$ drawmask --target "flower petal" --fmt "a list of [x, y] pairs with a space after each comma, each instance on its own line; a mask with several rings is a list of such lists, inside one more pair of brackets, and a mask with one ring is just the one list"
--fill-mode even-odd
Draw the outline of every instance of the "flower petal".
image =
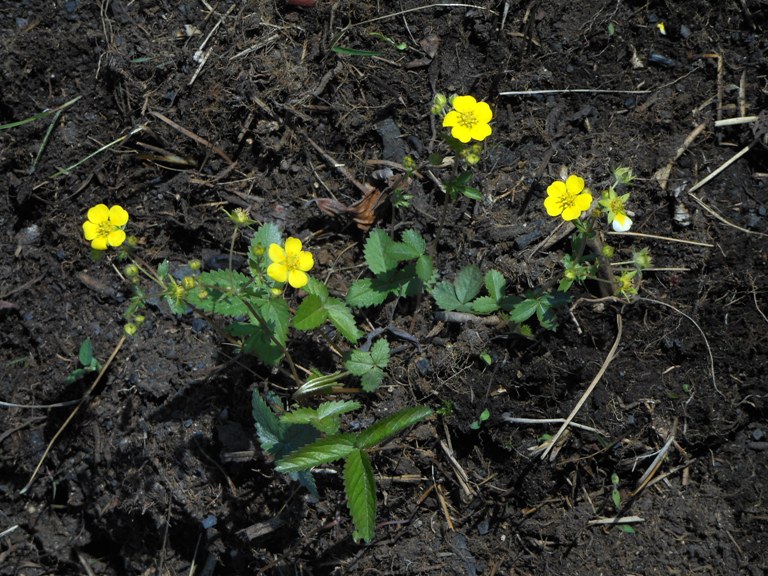
[[98, 204], [89, 209], [87, 215], [88, 220], [96, 224], [99, 224], [108, 221], [109, 217], [109, 208], [104, 204]]
[[289, 271], [288, 276], [288, 283], [294, 288], [301, 288], [307, 284], [309, 279], [308, 275], [304, 271], [294, 269]]
[[129, 219], [129, 215], [127, 211], [118, 205], [113, 205], [109, 210], [109, 222], [115, 226], [121, 227], [126, 225]]
[[475, 108], [475, 114], [478, 121], [482, 123], [488, 123], [492, 120], [493, 116], [492, 110], [489, 105], [485, 102], [478, 102]]
[[301, 251], [296, 261], [295, 265], [297, 269], [301, 271], [306, 272], [312, 269], [314, 265], [314, 260], [313, 256], [310, 252], [306, 251]]
[[629, 231], [632, 225], [632, 219], [627, 216], [623, 214], [616, 214], [612, 223], [612, 227], [614, 231], [619, 232], [624, 232]]
[[553, 196], [557, 198], [560, 198], [566, 194], [566, 184], [558, 179], [552, 183], [547, 189], [548, 196]]
[[274, 243], [269, 246], [268, 256], [273, 263], [284, 263], [286, 259], [286, 255], [284, 249], [279, 245]]
[[279, 283], [285, 283], [288, 277], [288, 268], [282, 263], [271, 263], [267, 269], [267, 275], [273, 280]]
[[443, 127], [452, 127], [456, 125], [460, 121], [460, 117], [459, 113], [454, 110], [450, 110], [446, 115], [443, 120]]
[[575, 195], [579, 193], [584, 189], [585, 185], [585, 181], [580, 177], [576, 175], [569, 175], [565, 183], [566, 188], [569, 193]]
[[452, 127], [451, 132], [452, 137], [458, 140], [463, 143], [468, 143], [471, 139], [471, 129], [465, 126], [461, 125], [456, 125]]
[[576, 219], [580, 216], [582, 211], [572, 205], [565, 207], [561, 215], [565, 221], [571, 221]]
[[107, 241], [110, 246], [117, 247], [123, 244], [126, 238], [126, 234], [123, 230], [119, 229], [115, 229], [109, 233], [107, 237]]
[[554, 195], [546, 198], [544, 202], [544, 206], [546, 210], [548, 215], [553, 217], [561, 215], [562, 209], [562, 204], [559, 199]]
[[489, 124], [485, 123], [479, 123], [472, 127], [471, 132], [471, 138], [478, 141], [482, 141], [486, 138], [491, 135], [492, 129]]
[[588, 210], [592, 203], [593, 197], [588, 193], [582, 193], [577, 196], [573, 201], [573, 206], [582, 212]]
[[295, 257], [299, 255], [302, 250], [302, 242], [298, 238], [288, 237], [285, 243], [285, 253], [287, 258]]
[[91, 248], [98, 250], [107, 250], [108, 246], [108, 236], [102, 235], [94, 238], [91, 242]]
[[98, 225], [90, 221], [87, 221], [82, 224], [85, 239], [89, 241], [93, 240], [99, 235], [100, 229]]
[[458, 96], [453, 99], [452, 105], [453, 109], [462, 112], [474, 112], [477, 105], [477, 101], [473, 96], [469, 95], [464, 95], [462, 96]]

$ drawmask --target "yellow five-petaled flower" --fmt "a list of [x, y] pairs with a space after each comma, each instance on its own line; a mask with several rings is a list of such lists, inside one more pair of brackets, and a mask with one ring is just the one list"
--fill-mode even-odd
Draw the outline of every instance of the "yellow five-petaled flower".
[[314, 259], [310, 252], [302, 250], [302, 243], [298, 238], [290, 237], [286, 240], [284, 248], [274, 243], [269, 246], [268, 253], [269, 257], [272, 262], [267, 269], [267, 274], [270, 278], [279, 283], [287, 283], [294, 288], [300, 288], [308, 284], [309, 278], [306, 273], [314, 267]]
[[585, 189], [585, 182], [581, 177], [574, 175], [569, 175], [565, 182], [561, 181], [554, 181], [547, 189], [547, 197], [544, 202], [544, 206], [549, 216], [561, 216], [566, 221], [571, 221], [579, 218], [582, 212], [588, 210], [592, 202], [592, 197], [588, 189]]
[[93, 249], [98, 250], [106, 250], [109, 246], [118, 247], [125, 241], [126, 237], [123, 227], [128, 223], [129, 213], [119, 205], [108, 207], [103, 204], [98, 204], [89, 209], [87, 215], [87, 221], [83, 223], [83, 231], [86, 240], [90, 241]]
[[486, 102], [477, 102], [473, 96], [455, 96], [452, 102], [452, 110], [447, 113], [443, 120], [443, 127], [450, 127], [452, 136], [464, 144], [472, 140], [482, 141], [493, 133], [489, 123], [492, 119], [493, 115], [491, 108]]

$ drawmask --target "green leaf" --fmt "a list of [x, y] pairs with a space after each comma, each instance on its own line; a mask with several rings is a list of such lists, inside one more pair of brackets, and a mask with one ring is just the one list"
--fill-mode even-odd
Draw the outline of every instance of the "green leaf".
[[252, 415], [254, 419], [260, 444], [264, 451], [271, 453], [274, 447], [280, 442], [281, 428], [277, 418], [273, 412], [262, 398], [258, 390], [254, 390], [252, 396]]
[[349, 305], [355, 307], [368, 307], [382, 304], [386, 299], [389, 293], [388, 291], [381, 291], [374, 288], [372, 278], [365, 278], [356, 281], [351, 285], [346, 297], [346, 300]]
[[374, 365], [382, 369], [387, 367], [390, 356], [390, 347], [388, 341], [382, 337], [374, 343], [370, 351], [370, 356]]
[[344, 363], [345, 368], [354, 375], [360, 377], [366, 374], [375, 366], [372, 358], [370, 352], [359, 350], [354, 350], [350, 352], [348, 359]]
[[159, 264], [157, 268], [157, 275], [160, 279], [164, 279], [168, 275], [169, 269], [169, 260], [165, 260]]
[[361, 376], [361, 386], [364, 391], [368, 393], [371, 393], [378, 389], [383, 381], [384, 373], [381, 368], [374, 366], [367, 372]]
[[358, 449], [349, 453], [344, 466], [344, 483], [348, 506], [355, 528], [353, 538], [357, 541], [361, 539], [368, 543], [374, 538], [375, 532], [376, 508], [376, 487], [372, 468], [369, 457], [364, 451]]
[[315, 295], [308, 295], [301, 303], [297, 309], [293, 321], [293, 326], [300, 330], [305, 331], [314, 329], [322, 325], [329, 316], [320, 297]]
[[[243, 302], [241, 296], [248, 298], [253, 304], [253, 300], [262, 296], [245, 289], [251, 285], [252, 280], [244, 274], [235, 271], [223, 270], [200, 273], [198, 287], [186, 293], [185, 298], [186, 302], [200, 310], [230, 317], [248, 316], [248, 309]], [[207, 293], [205, 298], [199, 297], [202, 292]]]
[[518, 324], [524, 322], [535, 314], [538, 307], [538, 300], [528, 298], [516, 304], [510, 311], [510, 320]]
[[424, 406], [407, 408], [376, 422], [368, 428], [358, 434], [355, 443], [356, 447], [365, 449], [373, 447], [394, 436], [403, 430], [431, 415], [433, 411], [428, 407]]
[[309, 275], [309, 280], [307, 284], [302, 289], [309, 294], [317, 296], [324, 302], [328, 298], [329, 294], [328, 288], [325, 284], [313, 277]]
[[174, 315], [183, 315], [189, 310], [188, 305], [186, 301], [177, 299], [174, 295], [167, 294], [163, 297], [170, 310]]
[[455, 293], [458, 300], [463, 304], [468, 303], [477, 296], [481, 289], [483, 284], [483, 277], [479, 268], [474, 265], [470, 265], [459, 271], [454, 282], [455, 288]]
[[435, 302], [440, 309], [447, 311], [454, 311], [458, 310], [467, 311], [467, 306], [462, 304], [458, 299], [456, 295], [454, 284], [449, 282], [440, 282], [432, 289], [432, 295], [435, 300]]
[[473, 187], [466, 186], [462, 190], [462, 194], [466, 197], [472, 200], [478, 201], [482, 200], [482, 195], [479, 190]]
[[351, 310], [343, 301], [330, 297], [325, 301], [324, 308], [331, 322], [342, 335], [346, 339], [351, 343], [355, 343], [362, 337], [363, 333], [357, 328], [355, 320]]
[[489, 296], [498, 302], [504, 297], [505, 293], [506, 281], [502, 274], [498, 270], [492, 269], [487, 272], [485, 276], [485, 286]]
[[398, 261], [392, 254], [392, 247], [395, 244], [385, 231], [380, 229], [374, 229], [369, 235], [364, 247], [364, 256], [369, 269], [375, 274], [381, 274], [395, 268]]
[[473, 312], [480, 315], [492, 313], [499, 309], [498, 302], [493, 298], [489, 296], [480, 296], [473, 301], [471, 306]]
[[402, 234], [401, 241], [411, 247], [418, 256], [424, 255], [426, 251], [426, 242], [420, 233], [412, 229], [406, 229]]
[[361, 406], [358, 402], [346, 400], [342, 401], [330, 401], [321, 403], [317, 410], [318, 417], [322, 419], [332, 416], [339, 415], [353, 411], [358, 410]]
[[246, 353], [254, 354], [264, 363], [271, 366], [277, 365], [282, 357], [287, 337], [290, 318], [290, 310], [287, 303], [281, 298], [273, 298], [263, 302], [257, 310], [266, 325], [266, 328], [253, 317], [250, 324], [241, 324], [235, 323], [229, 326], [228, 331], [235, 336], [249, 336], [243, 347]]
[[433, 262], [430, 256], [423, 254], [416, 260], [415, 269], [416, 274], [420, 280], [426, 284], [432, 283], [435, 273]]
[[86, 367], [90, 367], [93, 359], [93, 351], [92, 344], [90, 338], [86, 338], [82, 343], [79, 350], [79, 355], [78, 355], [81, 366]]
[[282, 245], [281, 233], [277, 225], [273, 223], [266, 223], [261, 225], [251, 238], [249, 254], [249, 268], [253, 277], [256, 278], [266, 273], [266, 269], [271, 262], [268, 255], [269, 247], [272, 243]]
[[278, 461], [275, 468], [278, 472], [285, 473], [302, 471], [323, 464], [346, 458], [355, 448], [352, 438], [348, 435], [336, 435], [326, 437], [304, 446], [285, 456]]

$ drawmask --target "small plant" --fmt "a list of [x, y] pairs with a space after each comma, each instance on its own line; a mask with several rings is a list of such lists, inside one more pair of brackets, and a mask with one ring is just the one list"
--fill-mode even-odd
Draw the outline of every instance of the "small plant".
[[480, 414], [477, 420], [470, 423], [470, 428], [474, 430], [479, 430], [484, 422], [486, 422], [490, 417], [490, 412], [488, 409], [484, 409]]
[[400, 242], [394, 241], [384, 230], [376, 229], [369, 234], [364, 247], [364, 257], [369, 270], [374, 274], [374, 278], [365, 278], [355, 281], [349, 289], [346, 300], [348, 305], [356, 307], [367, 307], [382, 304], [388, 296], [404, 297], [420, 295], [434, 280], [434, 267], [431, 257], [426, 254], [426, 243], [421, 235], [414, 230], [405, 230], [402, 234]]
[[299, 408], [278, 418], [267, 405], [258, 393], [253, 394], [253, 413], [262, 448], [276, 458], [276, 470], [297, 479], [312, 493], [316, 495], [317, 491], [310, 472], [311, 468], [340, 460], [344, 463], [344, 486], [348, 506], [355, 528], [353, 539], [369, 542], [375, 537], [376, 507], [377, 500], [375, 480], [368, 451], [431, 415], [432, 411], [427, 407], [407, 408], [376, 422], [363, 431], [354, 433], [339, 433], [339, 415], [358, 408], [357, 402], [325, 402], [316, 409]]
[[69, 373], [65, 380], [65, 384], [70, 384], [78, 380], [90, 373], [99, 372], [102, 367], [101, 363], [94, 357], [92, 344], [90, 339], [86, 338], [81, 344], [79, 351], [78, 358], [80, 366]]
[[[611, 492], [611, 499], [617, 513], [622, 510], [622, 500], [621, 493], [619, 489], [620, 481], [618, 474], [614, 472], [611, 476], [612, 489]], [[620, 523], [618, 525], [619, 529], [626, 533], [631, 534], [636, 533], [632, 525]]]

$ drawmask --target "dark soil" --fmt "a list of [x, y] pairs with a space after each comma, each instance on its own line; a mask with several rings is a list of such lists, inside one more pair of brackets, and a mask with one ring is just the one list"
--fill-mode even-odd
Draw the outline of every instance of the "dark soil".
[[[426, 2], [319, 1], [314, 8], [291, 7], [281, 0], [51, 2], [6, 0], [0, 9], [0, 125], [81, 98], [61, 114], [37, 162], [51, 117], [0, 132], [0, 222], [4, 247], [0, 254], [0, 556], [0, 574], [58, 574], [763, 574], [768, 572], [766, 478], [768, 471], [768, 280], [768, 157], [765, 140], [768, 99], [768, 4], [764, 1], [487, 1], [447, 8]], [[379, 484], [378, 537], [370, 546], [355, 544], [337, 466], [318, 471], [319, 502], [280, 473], [258, 447], [250, 410], [251, 392], [270, 389], [289, 399], [294, 383], [233, 350], [206, 321], [150, 306], [145, 326], [122, 346], [103, 379], [54, 443], [28, 493], [20, 492], [74, 406], [44, 407], [81, 398], [94, 379], [65, 384], [84, 338], [91, 337], [97, 357], [104, 363], [123, 334], [123, 314], [132, 291], [111, 256], [95, 263], [80, 230], [87, 208], [101, 202], [125, 206], [144, 261], [178, 268], [194, 257], [210, 263], [228, 252], [231, 226], [221, 210], [241, 207], [303, 239], [316, 255], [316, 270], [341, 296], [363, 271], [362, 234], [351, 220], [329, 218], [310, 200], [334, 196], [349, 205], [361, 194], [308, 143], [307, 134], [361, 181], [370, 181], [381, 160], [400, 162], [406, 152], [425, 159], [436, 145], [437, 128], [428, 108], [436, 92], [471, 94], [490, 103], [496, 116], [475, 181], [485, 200], [451, 206], [435, 257], [443, 279], [470, 263], [504, 272], [511, 293], [520, 293], [560, 276], [567, 240], [533, 251], [558, 224], [541, 209], [545, 189], [564, 165], [601, 189], [616, 166], [631, 166], [639, 177], [632, 189], [636, 232], [702, 243], [688, 244], [637, 236], [607, 237], [624, 257], [647, 245], [660, 271], [645, 274], [639, 301], [597, 302], [587, 286], [574, 294], [587, 299], [560, 315], [556, 333], [535, 327], [533, 339], [477, 323], [439, 324], [431, 297], [394, 301], [358, 317], [361, 329], [392, 326], [413, 335], [420, 345], [390, 338], [398, 352], [378, 393], [356, 397], [365, 407], [344, 425], [366, 424], [404, 406], [453, 404], [453, 413], [424, 422], [371, 455]], [[560, 426], [511, 424], [502, 417], [565, 418], [596, 376], [617, 336], [618, 314], [623, 326], [617, 355], [574, 421], [606, 432], [604, 437], [574, 427], [554, 459], [543, 461], [529, 450]], [[430, 242], [436, 234], [444, 194], [426, 177], [413, 183], [413, 205], [392, 217], [386, 209], [377, 225], [419, 229]], [[324, 342], [299, 333], [291, 337], [297, 363], [330, 371], [339, 367]], [[613, 473], [619, 476], [624, 516], [639, 516], [633, 533], [589, 521], [618, 515], [611, 498]], [[672, 433], [675, 439], [652, 484], [633, 496], [641, 477]], [[695, 193], [707, 211], [687, 191], [748, 145], [749, 151]], [[59, 176], [53, 174], [141, 126], [138, 133]], [[383, 52], [381, 57], [337, 55], [334, 45]], [[760, 121], [716, 128], [715, 120], [762, 114]], [[469, 426], [485, 408], [492, 415], [478, 432]], [[372, 32], [409, 45], [402, 53]], [[668, 181], [653, 176], [672, 161]]]

